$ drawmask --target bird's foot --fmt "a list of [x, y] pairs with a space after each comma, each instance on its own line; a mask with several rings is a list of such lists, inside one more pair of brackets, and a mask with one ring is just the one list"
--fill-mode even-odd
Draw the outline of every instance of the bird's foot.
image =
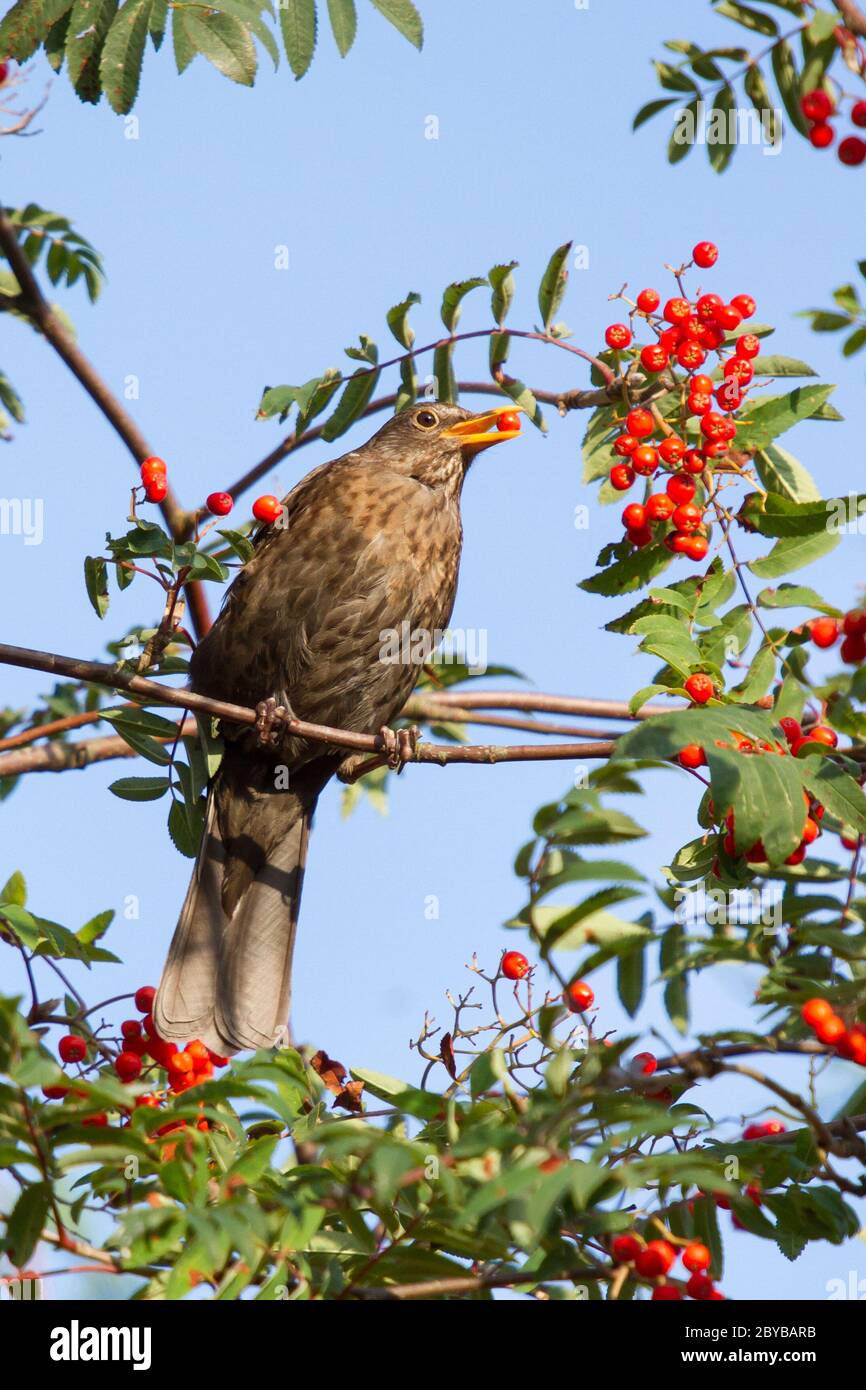
[[256, 707], [256, 725], [258, 745], [263, 748], [275, 746], [279, 741], [280, 733], [285, 722], [292, 717], [291, 710], [284, 705], [278, 703], [274, 697], [270, 697], [258, 703]]
[[394, 730], [387, 726], [383, 726], [379, 731], [379, 735], [383, 742], [385, 755], [388, 767], [400, 773], [407, 763], [414, 760], [417, 746], [420, 736], [420, 729], [416, 726]]

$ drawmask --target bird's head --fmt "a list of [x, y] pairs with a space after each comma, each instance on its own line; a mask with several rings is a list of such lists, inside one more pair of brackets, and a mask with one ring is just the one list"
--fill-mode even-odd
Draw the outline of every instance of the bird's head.
[[519, 436], [521, 431], [516, 417], [521, 409], [510, 403], [479, 414], [453, 404], [423, 401], [406, 408], [386, 423], [369, 442], [365, 449], [390, 470], [406, 474], [429, 486], [460, 484], [467, 468], [477, 454], [491, 446]]

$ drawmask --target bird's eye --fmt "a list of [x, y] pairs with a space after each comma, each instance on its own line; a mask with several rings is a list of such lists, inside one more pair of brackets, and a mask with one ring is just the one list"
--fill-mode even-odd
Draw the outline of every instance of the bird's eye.
[[432, 410], [420, 410], [415, 417], [417, 423], [421, 428], [428, 429], [434, 428], [439, 424], [437, 415]]

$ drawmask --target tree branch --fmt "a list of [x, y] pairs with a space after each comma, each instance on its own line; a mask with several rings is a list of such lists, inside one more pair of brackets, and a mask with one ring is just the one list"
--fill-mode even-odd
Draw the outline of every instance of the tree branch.
[[854, 0], [835, 0], [836, 7], [844, 18], [846, 27], [855, 35], [866, 38], [866, 14]]
[[[0, 249], [11, 267], [20, 289], [15, 305], [43, 335], [92, 399], [139, 465], [154, 452], [136, 424], [82, 351], [43, 295], [29, 261], [20, 244], [14, 227], [0, 205]], [[159, 508], [174, 538], [181, 540], [189, 529], [188, 517], [170, 487]], [[212, 623], [201, 583], [190, 583], [185, 590], [196, 634], [203, 635]]]
[[[257, 713], [249, 708], [211, 699], [188, 690], [179, 690], [108, 665], [0, 643], [0, 663], [47, 672], [140, 695], [150, 704], [167, 705], [249, 727], [256, 724]], [[419, 742], [408, 761], [444, 766], [450, 763], [491, 764], [516, 761], [579, 760], [606, 759], [614, 752], [615, 742], [609, 740], [596, 742], [541, 745], [477, 745], [443, 746]], [[286, 733], [337, 748], [344, 748], [372, 754], [386, 752], [383, 736], [362, 734], [289, 718], [284, 725]], [[30, 759], [27, 770], [50, 770], [34, 759], [34, 753], [50, 753], [51, 744], [47, 749], [13, 752], [0, 757], [0, 774], [11, 775], [10, 768], [19, 764], [11, 760]]]

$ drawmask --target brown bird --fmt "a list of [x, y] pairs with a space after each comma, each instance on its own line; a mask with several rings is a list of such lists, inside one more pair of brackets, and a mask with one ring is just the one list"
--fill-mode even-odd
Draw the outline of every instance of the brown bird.
[[154, 1004], [155, 1029], [166, 1041], [199, 1038], [218, 1053], [272, 1046], [286, 1035], [290, 998], [291, 966], [310, 822], [319, 794], [347, 754], [288, 734], [280, 725], [280, 709], [291, 717], [365, 734], [383, 733], [415, 687], [422, 661], [383, 659], [390, 631], [432, 633], [447, 626], [454, 604], [462, 541], [460, 498], [467, 467], [480, 450], [521, 433], [518, 428], [496, 429], [503, 407], [478, 416], [456, 406], [432, 402], [412, 406], [391, 419], [366, 445], [312, 471], [287, 495], [281, 518], [258, 533], [254, 554], [230, 586], [220, 615], [191, 658], [191, 686], [197, 693], [258, 709], [260, 728], [224, 726], [225, 754], [210, 788], [204, 836]]

